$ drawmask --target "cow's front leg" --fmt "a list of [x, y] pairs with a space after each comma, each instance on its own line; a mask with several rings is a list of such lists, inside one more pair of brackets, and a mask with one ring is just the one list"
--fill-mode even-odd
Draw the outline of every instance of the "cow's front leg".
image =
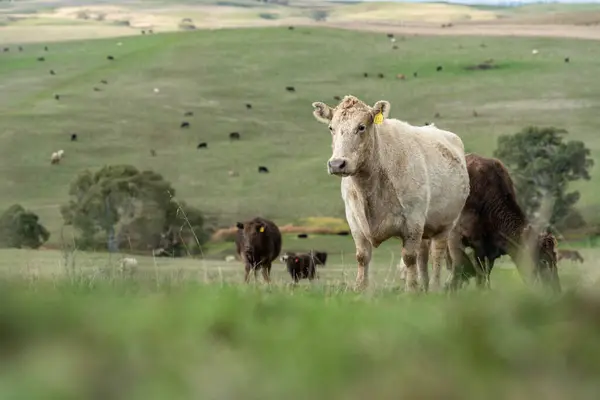
[[420, 232], [412, 232], [403, 239], [402, 257], [406, 270], [406, 281], [405, 283], [407, 292], [418, 292], [417, 267], [417, 260], [422, 238], [422, 231]]
[[369, 267], [372, 255], [372, 245], [365, 237], [358, 233], [354, 238], [355, 242], [356, 252], [356, 258], [358, 267], [357, 271], [356, 282], [356, 289], [365, 289], [368, 285], [368, 278]]
[[428, 265], [430, 246], [430, 240], [422, 240], [420, 246], [420, 250], [418, 256], [418, 275], [421, 287], [424, 292], [427, 292], [429, 288], [429, 276]]
[[265, 282], [270, 283], [270, 278], [271, 264], [270, 262], [264, 265], [263, 264], [262, 270], [263, 280], [264, 278]]

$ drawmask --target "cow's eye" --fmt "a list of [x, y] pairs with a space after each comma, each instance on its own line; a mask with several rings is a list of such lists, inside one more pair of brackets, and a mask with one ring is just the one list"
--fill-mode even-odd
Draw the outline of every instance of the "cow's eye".
[[331, 131], [333, 131], [333, 129], [331, 125], [329, 127], [330, 132]]
[[364, 124], [360, 124], [358, 127], [358, 132], [364, 132], [366, 130], [366, 126]]

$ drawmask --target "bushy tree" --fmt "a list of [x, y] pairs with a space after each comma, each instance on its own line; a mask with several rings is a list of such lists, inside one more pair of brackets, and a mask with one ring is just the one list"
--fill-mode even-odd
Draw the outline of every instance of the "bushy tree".
[[35, 213], [25, 210], [20, 204], [15, 204], [7, 209], [0, 217], [0, 247], [17, 248], [22, 248], [24, 247], [36, 249], [38, 248], [49, 239], [50, 235], [46, 228], [39, 222], [39, 218]]
[[580, 141], [564, 141], [567, 130], [550, 127], [538, 127], [530, 126], [513, 135], [503, 135], [498, 138], [498, 148], [493, 155], [504, 162], [511, 171], [516, 187], [520, 203], [529, 217], [535, 217], [540, 209], [543, 198], [550, 196], [554, 201], [549, 223], [552, 225], [559, 224], [566, 219], [582, 221], [573, 208], [581, 196], [578, 191], [567, 192], [568, 183], [582, 179], [590, 180], [589, 170], [593, 165], [593, 161], [590, 157], [590, 150]]
[[[174, 200], [175, 190], [161, 175], [152, 171], [140, 171], [131, 165], [117, 165], [105, 167], [94, 173], [87, 171], [82, 172], [72, 183], [69, 192], [71, 200], [60, 209], [66, 224], [74, 226], [81, 233], [80, 246], [93, 246], [104, 240], [111, 251], [123, 246], [139, 250], [149, 250], [158, 246], [162, 236], [172, 226], [176, 224], [175, 220], [177, 204]], [[198, 237], [204, 239], [208, 236], [203, 233], [203, 218], [196, 221], [194, 228], [198, 230]]]

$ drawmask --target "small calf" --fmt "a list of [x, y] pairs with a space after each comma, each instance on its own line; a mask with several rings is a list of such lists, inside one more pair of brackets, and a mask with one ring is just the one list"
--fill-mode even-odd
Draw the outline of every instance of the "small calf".
[[197, 145], [197, 149], [203, 148], [207, 148], [207, 144], [206, 142], [202, 142]]
[[261, 173], [269, 173], [269, 171], [267, 167], [263, 166], [259, 166], [258, 168], [258, 172]]
[[77, 141], [78, 137], [79, 136], [75, 133], [74, 133], [72, 134], [71, 135], [71, 141]]
[[238, 140], [240, 139], [240, 135], [239, 132], [231, 132], [229, 135], [230, 140]]
[[287, 270], [296, 284], [301, 279], [307, 279], [311, 281], [317, 278], [316, 273], [315, 261], [311, 255], [309, 254], [284, 253], [280, 258], [281, 261], [286, 264]]
[[291, 92], [295, 92], [295, 87], [291, 86], [287, 86], [286, 89], [287, 91]]
[[183, 121], [180, 126], [180, 128], [188, 128], [190, 127], [190, 123], [186, 121]]

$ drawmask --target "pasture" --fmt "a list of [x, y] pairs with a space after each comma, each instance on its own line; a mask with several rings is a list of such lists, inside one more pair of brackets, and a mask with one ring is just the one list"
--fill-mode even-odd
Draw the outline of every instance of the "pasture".
[[[440, 37], [398, 37], [396, 51], [384, 34], [310, 28], [258, 28], [180, 33], [55, 43], [45, 52], [43, 43], [24, 45], [24, 52], [0, 53], [0, 80], [3, 92], [0, 103], [3, 124], [0, 152], [3, 161], [0, 176], [6, 188], [0, 195], [0, 209], [17, 202], [37, 213], [51, 232], [50, 244], [60, 244], [62, 220], [58, 207], [66, 202], [70, 182], [84, 169], [124, 163], [155, 170], [173, 183], [179, 197], [215, 217], [222, 226], [231, 226], [236, 220], [259, 214], [285, 224], [309, 216], [343, 217], [343, 205], [339, 196], [339, 179], [327, 175], [325, 164], [331, 153], [328, 130], [313, 120], [311, 102], [319, 100], [335, 105], [333, 97], [354, 94], [371, 103], [384, 98], [392, 103], [391, 115], [417, 125], [432, 121], [461, 135], [468, 150], [491, 156], [499, 135], [513, 133], [528, 125], [565, 127], [573, 139], [584, 140], [597, 160], [600, 146], [597, 134], [599, 95], [590, 84], [600, 69], [597, 41], [525, 38]], [[576, 184], [582, 194], [578, 207], [589, 222], [597, 222], [600, 162], [595, 164], [591, 181]], [[470, 71], [464, 68], [492, 58], [498, 69]], [[50, 153], [64, 148], [66, 156], [59, 166], [49, 166]], [[257, 174], [258, 165], [268, 166], [270, 174]], [[230, 141], [229, 132], [240, 132], [240, 141]], [[190, 122], [189, 129], [179, 129], [183, 120]], [[208, 148], [196, 149], [199, 142], [207, 142]], [[76, 142], [69, 141], [72, 133], [79, 134]], [[294, 86], [295, 92], [285, 91], [286, 86]], [[405, 74], [406, 80], [397, 79], [396, 74]], [[189, 111], [195, 112], [193, 117], [183, 117]], [[227, 175], [233, 169], [239, 176]], [[572, 63], [562, 61], [568, 55]]]

